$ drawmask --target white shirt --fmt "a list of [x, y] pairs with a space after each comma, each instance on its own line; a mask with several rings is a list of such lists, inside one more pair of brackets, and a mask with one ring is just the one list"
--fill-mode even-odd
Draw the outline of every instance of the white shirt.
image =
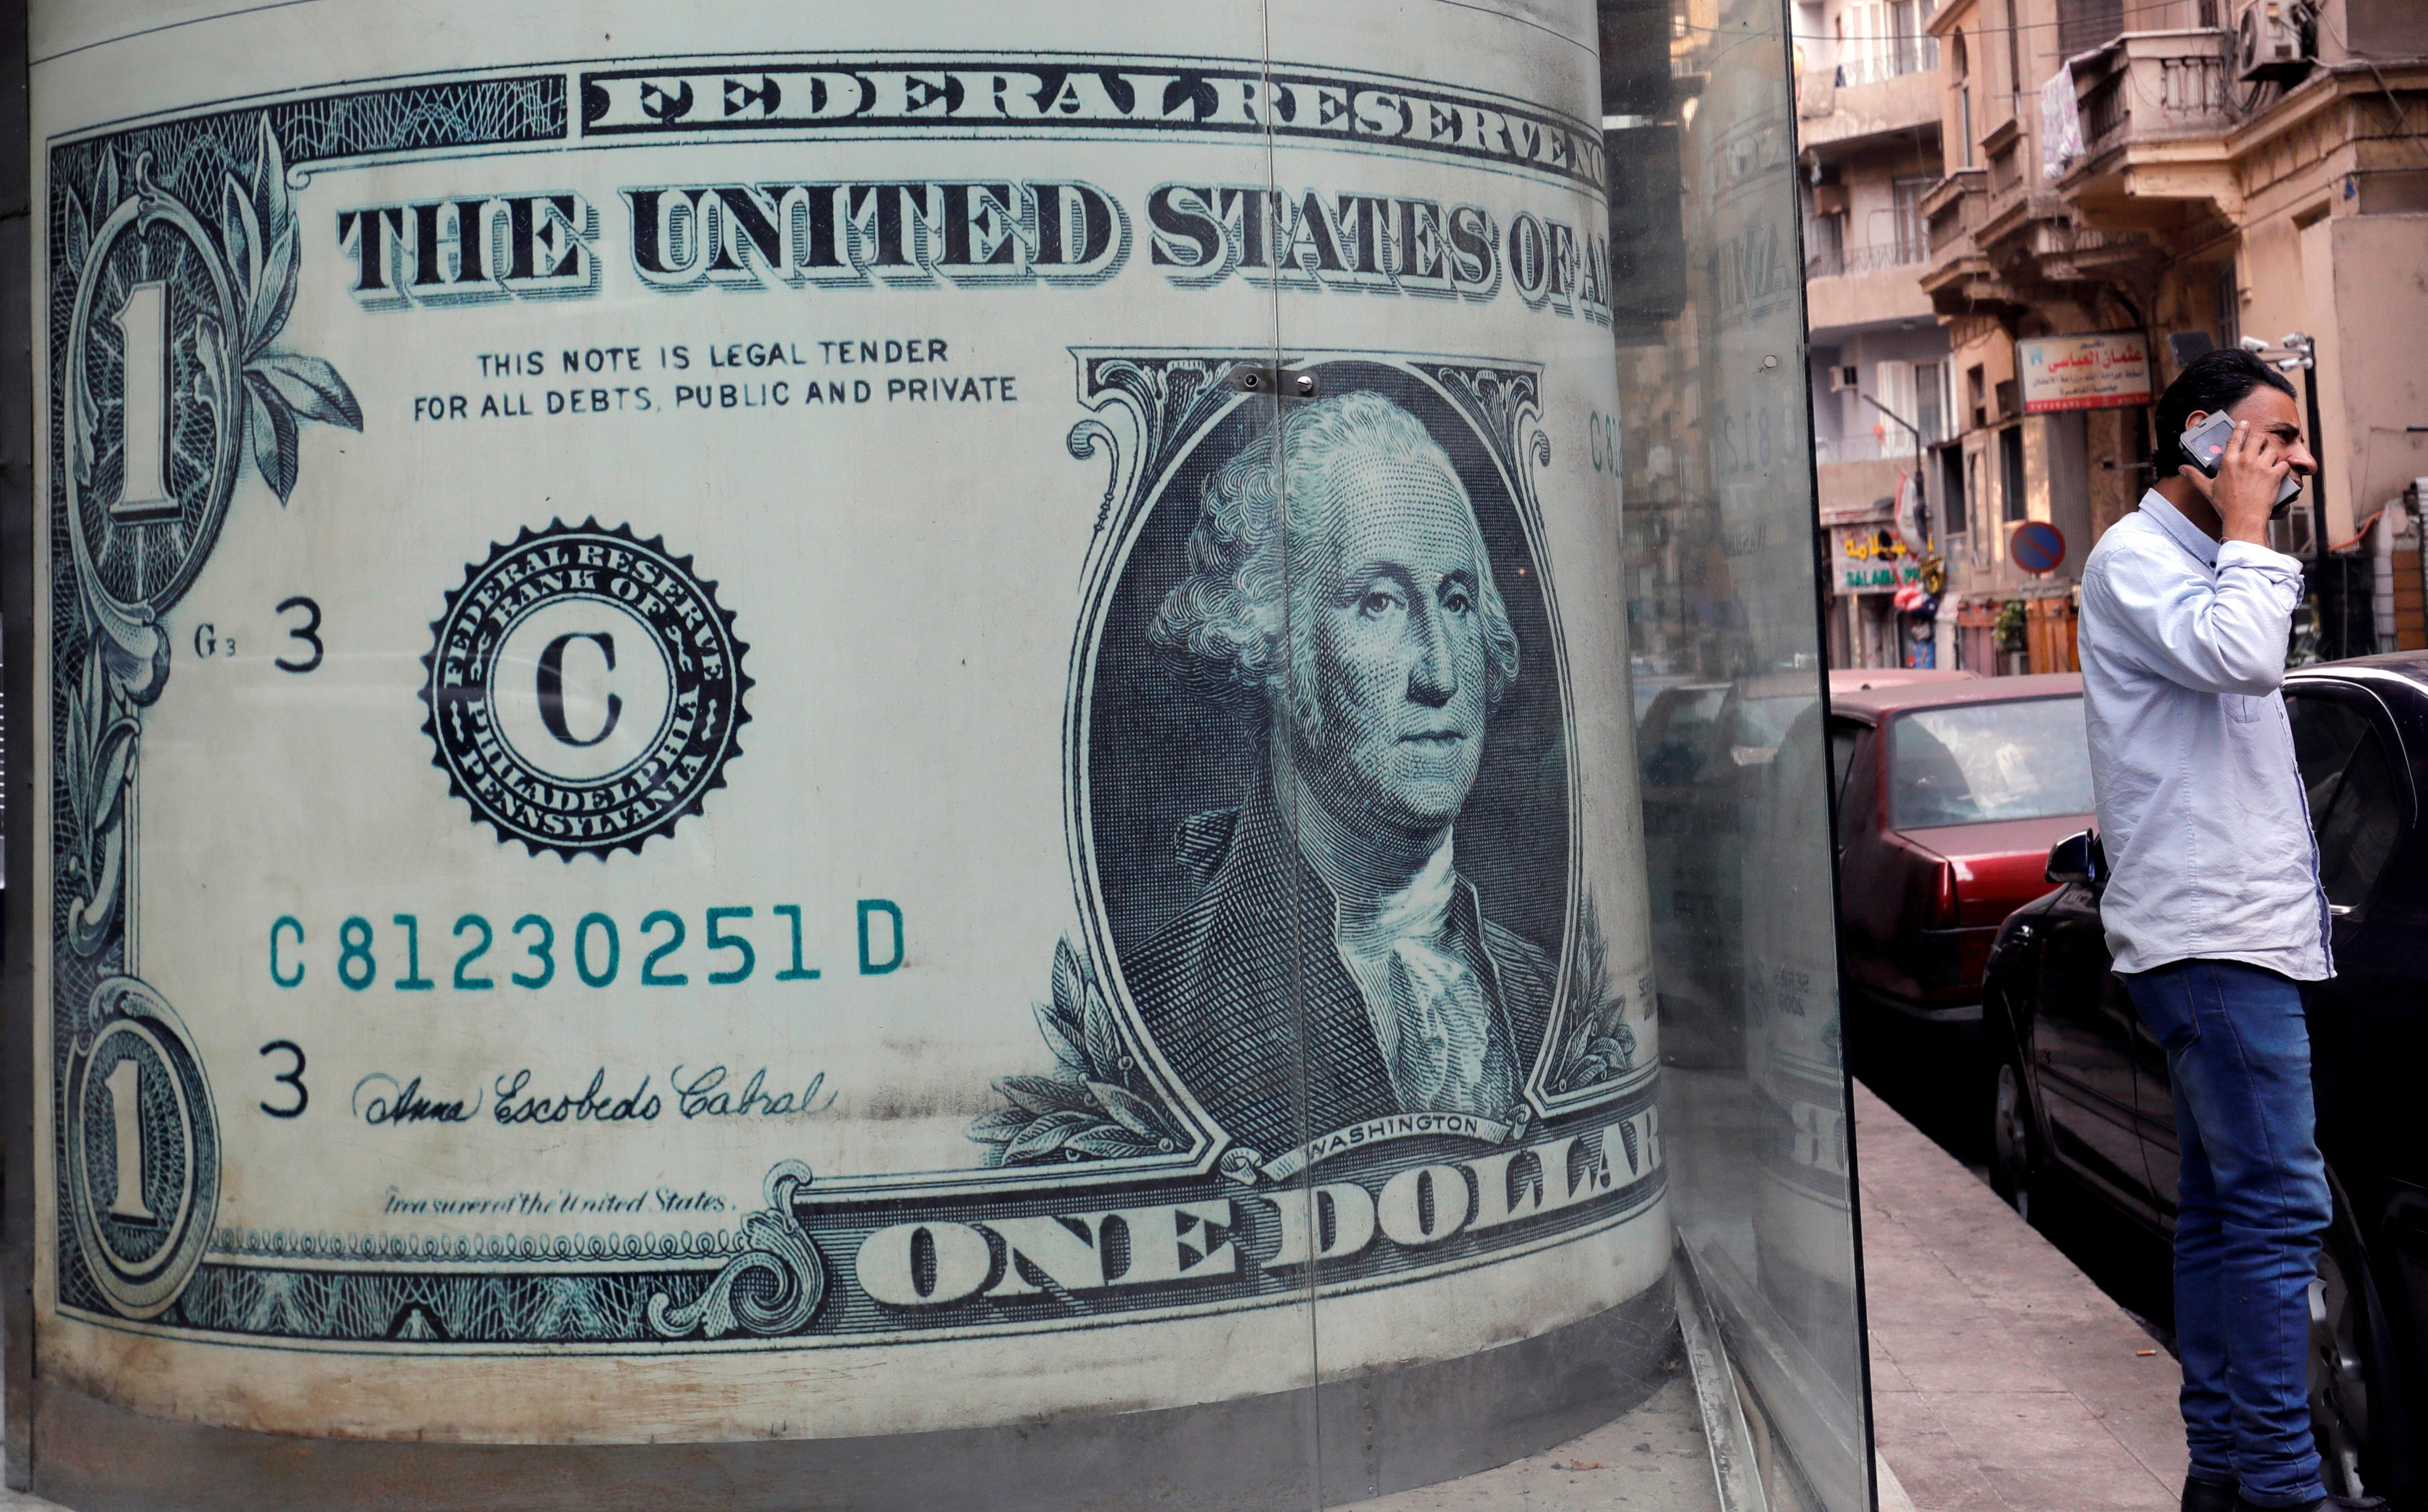
[[2154, 490], [2099, 540], [2083, 571], [2078, 635], [2094, 801], [2109, 874], [2099, 906], [2116, 972], [2138, 973], [2189, 958], [2227, 959], [2265, 967], [2299, 981], [2332, 977], [2327, 903], [2319, 880], [2317, 851], [2280, 687], [2292, 612], [2303, 595], [2298, 561], [2253, 543], [2212, 540]]

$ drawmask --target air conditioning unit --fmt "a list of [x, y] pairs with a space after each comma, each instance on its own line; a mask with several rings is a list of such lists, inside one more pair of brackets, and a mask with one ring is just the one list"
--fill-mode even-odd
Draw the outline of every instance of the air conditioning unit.
[[1860, 390], [1859, 366], [1855, 365], [1832, 365], [1829, 370], [1831, 392]]
[[2295, 81], [2305, 75], [2312, 66], [2310, 29], [2316, 11], [2305, 0], [2247, 0], [2239, 13], [2235, 41], [2237, 77], [2245, 81]]

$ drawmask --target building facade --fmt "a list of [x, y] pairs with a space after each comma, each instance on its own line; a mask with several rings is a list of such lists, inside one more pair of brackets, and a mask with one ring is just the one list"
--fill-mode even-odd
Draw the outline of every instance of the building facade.
[[1834, 666], [1900, 666], [1933, 651], [1914, 635], [1917, 620], [1896, 608], [1897, 593], [1921, 577], [1922, 556], [1896, 528], [1896, 501], [1910, 476], [1928, 473], [1932, 450], [1952, 437], [1947, 335], [1919, 280], [1928, 251], [1921, 205], [1944, 175], [1939, 75], [1944, 43], [1927, 30], [1929, 0], [1824, 0], [1795, 6], [1798, 190], [1802, 198], [1815, 466], [1828, 559], [1829, 656]]
[[1953, 419], [1932, 476], [1944, 486], [1936, 544], [1946, 565], [1938, 636], [1958, 665], [1983, 671], [2071, 669], [2074, 585], [2090, 546], [2151, 484], [2152, 396], [2201, 351], [2239, 343], [2262, 349], [2301, 388], [2323, 469], [2276, 542], [2314, 565], [2303, 654], [2333, 656], [2420, 642], [2416, 616], [2394, 611], [2419, 582], [2416, 478], [2428, 469], [2428, 9], [2407, 0], [2323, 0], [2314, 7], [2240, 0], [1947, 0], [1921, 27], [1941, 47], [1937, 81], [1946, 172], [1920, 199], [1927, 254], [1917, 280], [1949, 339]]

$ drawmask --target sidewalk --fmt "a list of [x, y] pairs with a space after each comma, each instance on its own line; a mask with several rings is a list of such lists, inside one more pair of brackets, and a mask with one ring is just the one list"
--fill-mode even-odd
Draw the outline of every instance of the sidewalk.
[[2176, 1508], [2187, 1454], [2175, 1405], [2179, 1368], [2130, 1318], [1972, 1174], [1859, 1083], [1854, 1101], [1877, 1447], [1920, 1512], [2168, 1512]]

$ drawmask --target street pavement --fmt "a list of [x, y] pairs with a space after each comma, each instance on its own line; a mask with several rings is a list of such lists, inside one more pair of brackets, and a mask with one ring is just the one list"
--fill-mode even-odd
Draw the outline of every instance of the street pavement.
[[1960, 1163], [1858, 1082], [1854, 1104], [1877, 1446], [1919, 1512], [2168, 1512], [2177, 1506], [2187, 1454], [2174, 1402], [2181, 1376], [2176, 1363], [2136, 1322]]

